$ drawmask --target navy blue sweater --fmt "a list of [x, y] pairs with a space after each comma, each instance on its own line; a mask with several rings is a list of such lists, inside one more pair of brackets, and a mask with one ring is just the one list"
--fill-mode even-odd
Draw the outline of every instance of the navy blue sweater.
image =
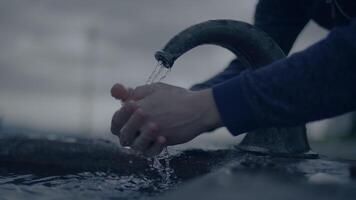
[[222, 120], [225, 126], [235, 135], [239, 134], [259, 128], [274, 126], [293, 126], [316, 120], [331, 117], [351, 111], [356, 110], [356, 18], [347, 26], [339, 27], [332, 29], [328, 36], [324, 39], [301, 52], [294, 54], [287, 58], [276, 62], [257, 70], [244, 70], [240, 75], [213, 87], [213, 95]]

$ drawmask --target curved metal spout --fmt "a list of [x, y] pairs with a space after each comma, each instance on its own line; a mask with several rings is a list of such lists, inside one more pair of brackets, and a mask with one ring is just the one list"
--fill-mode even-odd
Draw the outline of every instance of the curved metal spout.
[[[188, 51], [200, 45], [211, 44], [220, 46], [229, 50], [234, 53], [246, 68], [251, 68], [255, 69], [266, 65], [274, 61], [285, 57], [284, 53], [276, 43], [264, 32], [249, 24], [242, 22], [230, 20], [211, 20], [190, 27], [177, 35], [170, 40], [163, 49], [155, 54], [155, 58], [168, 68], [172, 67], [176, 59]], [[317, 157], [317, 154], [311, 153], [307, 138], [305, 125], [296, 127], [277, 127], [259, 130], [249, 133], [240, 144], [238, 148], [245, 151], [262, 153], [277, 156], [308, 157]]]
[[166, 68], [171, 68], [176, 60], [183, 54], [192, 49], [200, 45], [209, 44], [217, 45], [227, 49], [234, 53], [237, 57], [245, 59], [249, 63], [251, 67], [257, 67], [265, 65], [281, 58], [285, 57], [284, 53], [276, 43], [265, 33], [257, 29], [252, 25], [242, 22], [230, 20], [213, 20], [205, 22], [190, 27], [177, 35], [169, 41], [163, 49], [155, 54], [155, 58], [163, 63]]

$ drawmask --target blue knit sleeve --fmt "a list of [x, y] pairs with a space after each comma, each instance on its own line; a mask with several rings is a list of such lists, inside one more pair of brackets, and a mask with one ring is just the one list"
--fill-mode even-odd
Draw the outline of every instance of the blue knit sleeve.
[[248, 70], [243, 72], [238, 76], [214, 87], [213, 92], [215, 101], [225, 126], [235, 135], [258, 128], [273, 126], [293, 126], [320, 119], [331, 117], [351, 111], [356, 110], [356, 20], [352, 20], [354, 21], [348, 26], [336, 28], [331, 31], [327, 38], [300, 52], [293, 55], [288, 58], [278, 61], [260, 69], [252, 71]]

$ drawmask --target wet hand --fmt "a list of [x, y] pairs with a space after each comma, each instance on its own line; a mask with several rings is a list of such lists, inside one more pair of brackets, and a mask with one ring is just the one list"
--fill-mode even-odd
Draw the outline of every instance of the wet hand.
[[115, 98], [125, 101], [123, 107], [114, 114], [112, 122], [112, 132], [119, 136], [121, 144], [126, 146], [130, 146], [134, 149], [138, 150], [149, 156], [156, 155], [167, 145], [173, 145], [187, 142], [204, 132], [221, 126], [221, 122], [212, 95], [211, 89], [194, 92], [181, 88], [161, 83], [153, 84], [139, 87], [133, 90], [127, 89], [118, 84], [113, 87], [112, 94]]
[[[148, 122], [145, 114], [138, 107], [134, 100], [138, 100], [142, 97], [133, 94], [133, 88], [126, 88], [120, 84], [115, 84], [111, 90], [111, 95], [115, 98], [122, 101], [122, 106], [114, 115], [112, 119], [111, 132], [116, 135], [119, 136], [121, 145], [126, 146], [130, 146], [137, 150], [141, 151], [147, 156], [153, 156], [159, 154], [163, 149], [167, 140], [163, 137], [157, 135], [157, 124], [150, 122]], [[125, 126], [126, 123], [130, 124]], [[126, 134], [121, 134], [123, 132]]]

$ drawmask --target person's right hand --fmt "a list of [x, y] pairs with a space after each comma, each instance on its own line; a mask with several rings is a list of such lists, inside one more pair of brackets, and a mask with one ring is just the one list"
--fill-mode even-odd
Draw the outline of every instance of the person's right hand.
[[[126, 90], [120, 85], [116, 85], [112, 91], [113, 94], [116, 98], [128, 101], [114, 116], [112, 121], [113, 133], [118, 135], [122, 144], [129, 146], [144, 153], [147, 152], [146, 148], [154, 141], [158, 142], [163, 141], [168, 145], [174, 145], [188, 142], [197, 136], [202, 133], [221, 126], [220, 118], [216, 108], [211, 89], [199, 91], [190, 91], [186, 89], [162, 83], [156, 83], [154, 84], [141, 86], [130, 92]], [[144, 132], [147, 126], [149, 131], [145, 133]]]
[[[138, 109], [137, 101], [141, 99], [147, 94], [143, 93], [134, 93], [134, 90], [131, 88], [126, 88], [120, 84], [115, 84], [111, 90], [111, 95], [122, 102], [122, 107], [117, 111], [115, 113], [112, 119], [111, 132], [116, 135], [120, 138], [120, 142], [122, 146], [132, 146], [124, 140], [121, 134], [123, 128], [126, 123], [130, 118], [132, 122], [133, 121], [139, 121], [138, 124], [143, 123], [147, 124], [144, 127], [140, 128], [141, 130], [127, 136], [134, 138], [140, 136], [142, 142], [142, 138], [147, 141], [149, 138], [150, 142], [150, 145], [144, 149], [137, 142], [133, 149], [140, 151], [145, 155], [149, 157], [159, 154], [163, 149], [166, 144], [166, 138], [157, 134], [158, 132], [157, 126], [155, 123], [147, 121], [146, 116], [142, 111], [143, 110]], [[134, 126], [130, 129], [135, 128]], [[141, 137], [146, 136], [148, 137]]]

